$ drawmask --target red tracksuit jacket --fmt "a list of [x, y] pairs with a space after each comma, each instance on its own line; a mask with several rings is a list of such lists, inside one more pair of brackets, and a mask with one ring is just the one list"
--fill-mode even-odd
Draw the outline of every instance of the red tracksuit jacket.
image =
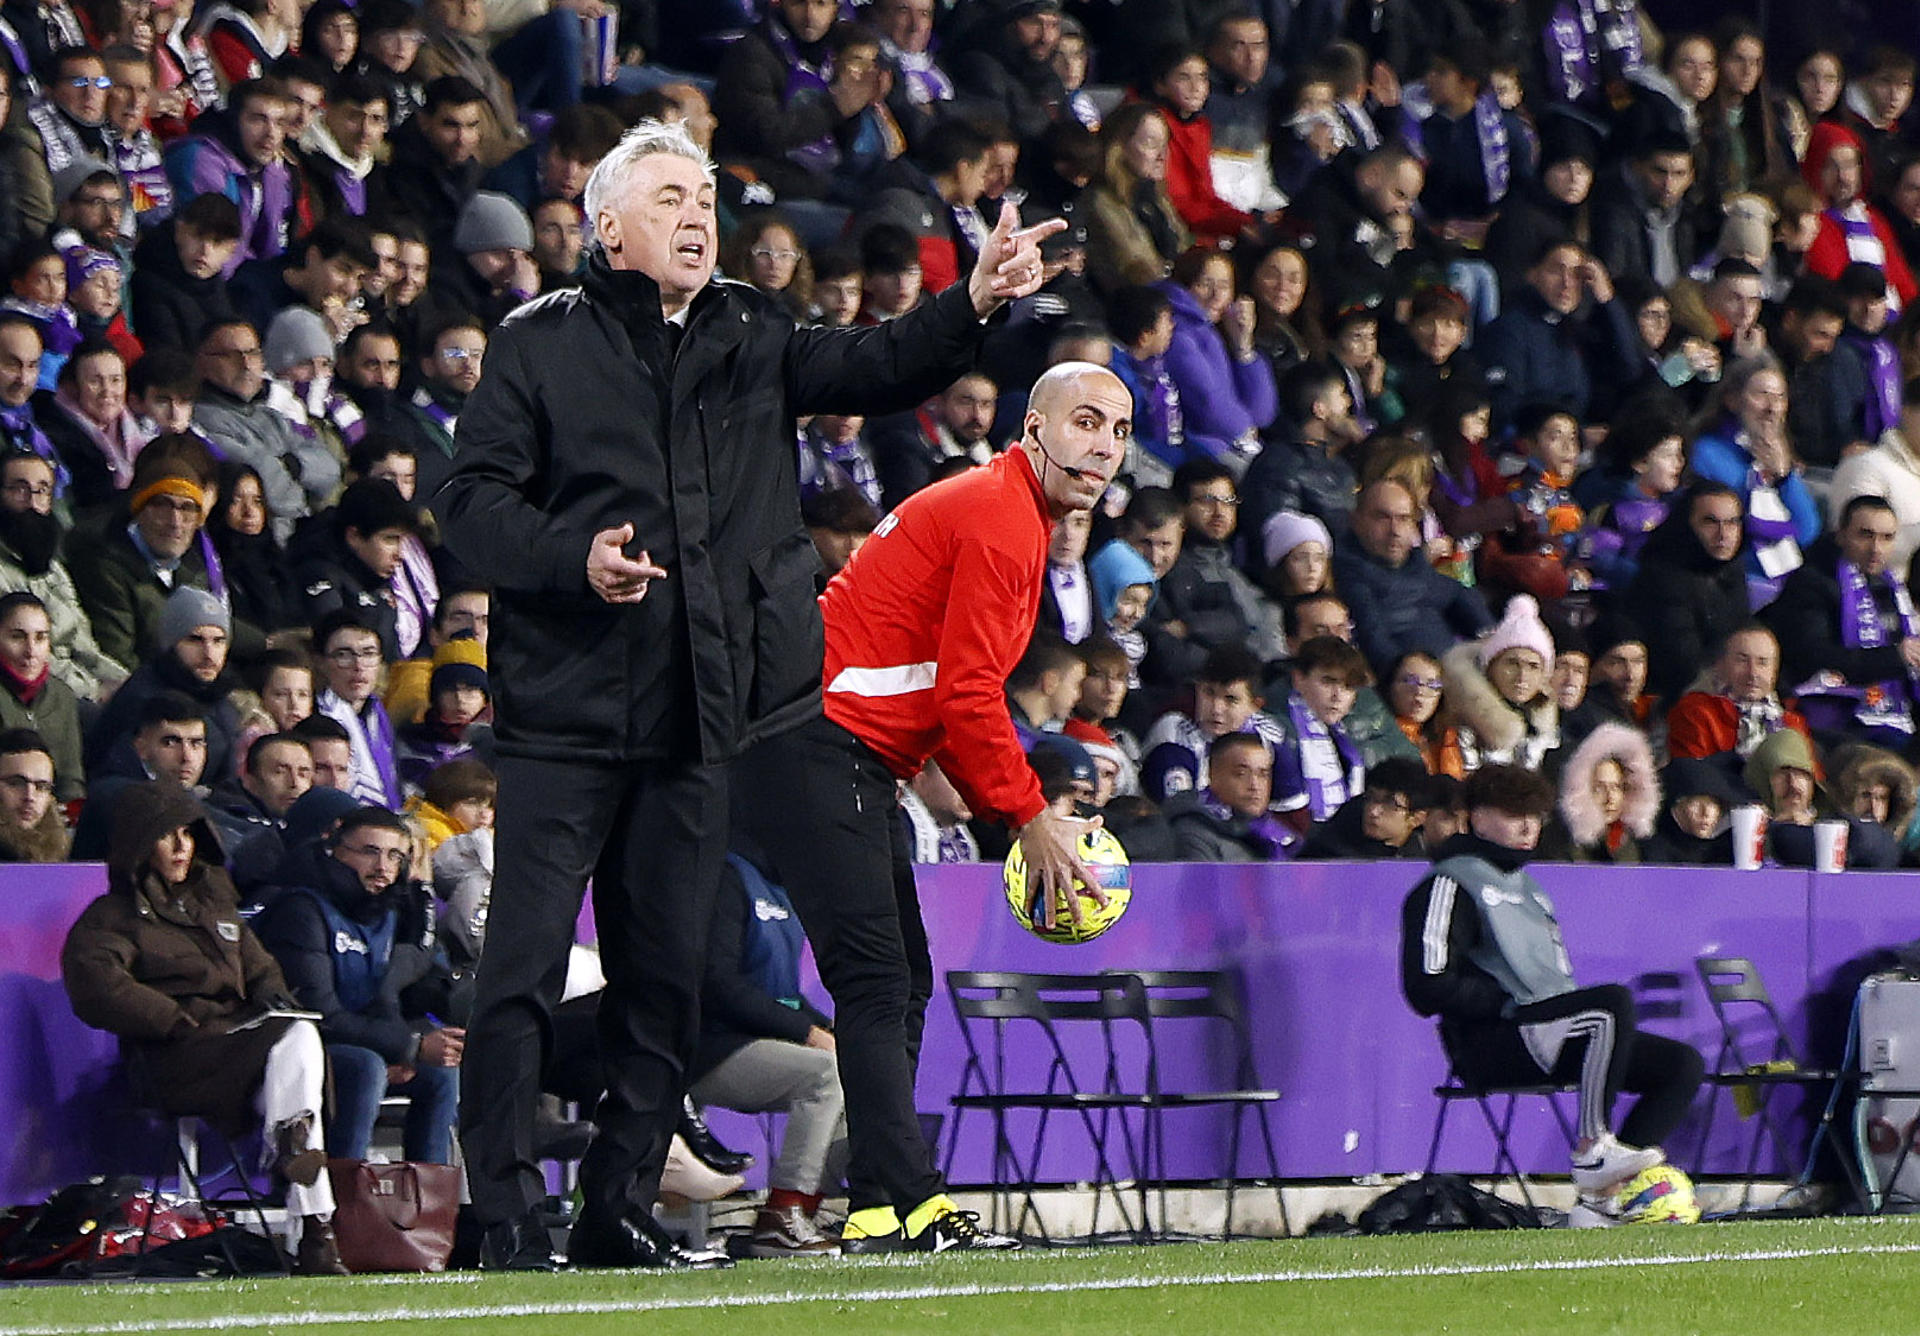
[[976, 814], [1018, 828], [1036, 816], [1046, 804], [1014, 729], [1005, 694], [1006, 680], [1027, 646], [1038, 614], [1051, 525], [1043, 490], [1025, 453], [1015, 447], [979, 468], [916, 493], [885, 518], [849, 564], [831, 581], [820, 600], [825, 626], [824, 698], [827, 717], [862, 740], [903, 780], [934, 758]]

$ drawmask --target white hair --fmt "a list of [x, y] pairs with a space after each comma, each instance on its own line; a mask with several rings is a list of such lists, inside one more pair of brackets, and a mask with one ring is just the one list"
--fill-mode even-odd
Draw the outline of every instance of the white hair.
[[633, 169], [646, 157], [658, 154], [679, 156], [698, 163], [709, 186], [716, 183], [716, 170], [713, 162], [691, 137], [683, 123], [644, 119], [625, 134], [614, 148], [605, 155], [590, 174], [584, 190], [584, 209], [597, 234], [599, 214], [626, 186]]

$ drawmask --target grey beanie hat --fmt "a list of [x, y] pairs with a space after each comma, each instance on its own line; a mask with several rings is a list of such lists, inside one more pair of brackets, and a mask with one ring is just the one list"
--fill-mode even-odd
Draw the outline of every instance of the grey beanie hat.
[[324, 317], [306, 306], [292, 306], [280, 311], [268, 326], [264, 340], [264, 358], [269, 371], [276, 374], [295, 364], [317, 358], [334, 358], [335, 350], [330, 330]]
[[231, 617], [227, 606], [213, 594], [193, 586], [182, 586], [172, 592], [163, 607], [157, 628], [157, 647], [163, 654], [201, 626], [215, 625], [224, 632], [231, 633]]
[[124, 181], [113, 165], [96, 156], [84, 155], [75, 158], [52, 174], [53, 199], [56, 207], [68, 202], [79, 189], [95, 176], [103, 174], [113, 176], [120, 185], [123, 199], [125, 195]]
[[461, 209], [454, 235], [454, 247], [462, 254], [504, 249], [532, 251], [534, 242], [531, 223], [525, 210], [512, 197], [496, 192], [480, 191]]

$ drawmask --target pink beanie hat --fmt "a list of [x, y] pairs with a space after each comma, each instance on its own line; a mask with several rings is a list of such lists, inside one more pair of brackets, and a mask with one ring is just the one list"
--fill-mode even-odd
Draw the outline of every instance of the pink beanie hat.
[[1514, 648], [1527, 648], [1536, 651], [1548, 668], [1552, 667], [1555, 657], [1553, 640], [1540, 615], [1537, 603], [1530, 595], [1517, 594], [1506, 605], [1501, 621], [1481, 638], [1478, 645], [1477, 662], [1483, 670], [1503, 651]]

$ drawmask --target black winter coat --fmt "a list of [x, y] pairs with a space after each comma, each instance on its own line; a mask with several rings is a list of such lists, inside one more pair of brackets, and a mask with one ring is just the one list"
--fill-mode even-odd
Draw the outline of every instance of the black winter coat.
[[1399, 568], [1392, 568], [1365, 550], [1348, 534], [1337, 539], [1332, 561], [1335, 583], [1351, 612], [1357, 644], [1378, 673], [1384, 673], [1399, 656], [1417, 649], [1438, 657], [1458, 641], [1473, 638], [1494, 623], [1482, 595], [1434, 569], [1422, 551], [1416, 548]]
[[[544, 296], [501, 324], [489, 349], [488, 371], [458, 419], [458, 459], [433, 505], [454, 556], [496, 591], [489, 669], [500, 754], [614, 762], [649, 756], [723, 762], [752, 742], [803, 721], [819, 709], [823, 635], [814, 582], [820, 565], [799, 512], [794, 420], [814, 413], [875, 414], [906, 410], [968, 370], [983, 333], [962, 283], [886, 325], [838, 330], [799, 328], [775, 304], [742, 284], [716, 280], [694, 300], [679, 352], [671, 357], [656, 284], [636, 271], [615, 272], [596, 254], [581, 288]], [[631, 522], [640, 548], [670, 572], [639, 604], [608, 605], [586, 583], [586, 562], [594, 533]]]
[[[322, 843], [311, 843], [289, 853], [276, 878], [283, 888], [269, 898], [255, 925], [260, 939], [278, 962], [289, 989], [303, 1007], [322, 1014], [318, 1025], [327, 1043], [361, 1046], [378, 1052], [391, 1064], [412, 1064], [418, 1054], [419, 1033], [429, 1027], [423, 1022], [416, 1028], [403, 1009], [398, 995], [430, 972], [434, 942], [434, 920], [424, 892], [414, 883], [403, 881], [377, 896], [365, 891], [354, 871], [332, 855]], [[388, 914], [396, 917], [392, 949], [381, 975], [376, 998], [362, 1011], [347, 1010], [335, 982], [333, 932], [319, 906], [300, 887], [325, 896], [349, 918], [369, 926]]]
[[1825, 670], [1839, 673], [1852, 685], [1863, 686], [1886, 680], [1905, 680], [1906, 670], [1899, 646], [1902, 636], [1890, 586], [1884, 580], [1873, 585], [1873, 593], [1886, 630], [1883, 644], [1876, 648], [1848, 647], [1841, 639], [1841, 592], [1837, 576], [1840, 553], [1833, 535], [1824, 535], [1807, 549], [1805, 563], [1788, 577], [1778, 598], [1761, 615], [1781, 643], [1781, 682], [1799, 684]]
[[135, 249], [128, 312], [132, 327], [146, 349], [169, 347], [190, 351], [197, 348], [200, 332], [209, 323], [236, 317], [225, 279], [217, 274], [204, 280], [191, 277], [181, 265], [174, 234], [177, 222], [171, 221], [144, 233]]
[[1689, 506], [1676, 504], [1672, 514], [1653, 533], [1643, 550], [1638, 574], [1618, 607], [1644, 632], [1650, 663], [1649, 689], [1668, 700], [1677, 700], [1695, 678], [1718, 654], [1727, 637], [1749, 619], [1745, 543], [1731, 561], [1717, 562], [1704, 550], [1689, 525]]

